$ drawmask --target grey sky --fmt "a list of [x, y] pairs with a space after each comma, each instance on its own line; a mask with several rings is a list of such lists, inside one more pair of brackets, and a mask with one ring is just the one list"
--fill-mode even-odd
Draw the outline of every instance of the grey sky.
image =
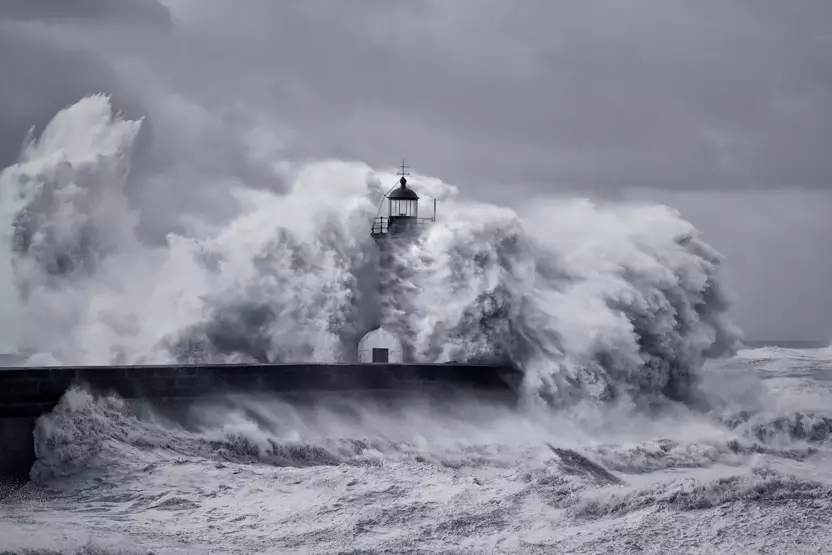
[[407, 155], [418, 169], [458, 184], [463, 193], [506, 203], [520, 190], [528, 194], [577, 191], [594, 196], [653, 198], [680, 208], [728, 258], [728, 271], [738, 298], [737, 319], [751, 337], [824, 338], [832, 336], [832, 284], [827, 246], [832, 238], [826, 215], [832, 203], [832, 6], [828, 0], [630, 0], [563, 1], [545, 0], [377, 0], [278, 2], [271, 0], [5, 0], [0, 11], [0, 164], [12, 159], [29, 124], [44, 124], [58, 108], [91, 91], [113, 92], [117, 105], [129, 114], [150, 116], [139, 168], [159, 178], [135, 193], [135, 202], [150, 203], [162, 191], [179, 193], [163, 210], [153, 210], [147, 230], [163, 229], [180, 210], [217, 210], [229, 179], [280, 189], [264, 165], [246, 146], [257, 125], [273, 130], [270, 147], [288, 156], [341, 156], [384, 167]]

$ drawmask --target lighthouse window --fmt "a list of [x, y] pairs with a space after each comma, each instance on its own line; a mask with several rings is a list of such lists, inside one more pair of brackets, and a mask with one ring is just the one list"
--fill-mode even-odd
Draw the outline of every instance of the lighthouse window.
[[400, 216], [417, 217], [417, 200], [390, 200], [390, 216], [393, 217]]

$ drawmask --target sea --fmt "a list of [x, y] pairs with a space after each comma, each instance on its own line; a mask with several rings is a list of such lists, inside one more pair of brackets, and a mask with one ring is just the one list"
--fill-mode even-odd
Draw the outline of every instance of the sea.
[[[141, 404], [73, 388], [37, 423], [34, 436], [37, 458], [26, 484], [4, 487], [0, 504], [0, 553], [27, 554], [357, 554], [386, 553], [777, 554], [832, 553], [832, 350], [824, 343], [747, 341], [731, 318], [732, 297], [720, 273], [727, 261], [672, 207], [548, 197], [514, 209], [474, 202], [437, 178], [413, 175], [413, 189], [440, 200], [443, 215], [417, 243], [397, 254], [400, 288], [386, 303], [420, 362], [469, 361], [490, 354], [510, 361], [524, 372], [520, 404], [506, 406], [472, 395], [448, 405], [419, 396], [397, 403], [368, 398], [301, 405], [275, 396], [236, 396], [194, 405], [187, 426]], [[0, 172], [0, 340], [18, 365], [113, 364], [264, 361], [349, 361], [375, 310], [366, 283], [379, 267], [367, 224], [396, 175], [355, 162], [316, 161], [285, 168], [289, 191], [274, 192], [237, 186], [238, 212], [228, 220], [195, 222], [193, 213], [153, 241], [139, 231], [149, 209], [133, 196], [143, 180], [129, 166], [142, 121], [123, 120], [101, 95], [84, 98], [59, 112], [46, 128], [29, 138], [18, 162]]]

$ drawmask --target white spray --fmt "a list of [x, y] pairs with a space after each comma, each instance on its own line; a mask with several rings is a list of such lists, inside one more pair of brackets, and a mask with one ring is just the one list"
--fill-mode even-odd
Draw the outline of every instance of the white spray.
[[[137, 214], [131, 212], [124, 193], [133, 143], [142, 123], [113, 116], [107, 96], [92, 96], [60, 112], [38, 138], [27, 143], [19, 162], [0, 173], [3, 291], [2, 333], [4, 342], [22, 352], [35, 353], [29, 363], [92, 364], [158, 362], [179, 360], [350, 361], [358, 339], [371, 323], [372, 288], [363, 279], [377, 268], [377, 253], [369, 236], [369, 224], [383, 192], [396, 177], [356, 163], [320, 162], [291, 168], [291, 190], [285, 195], [242, 188], [234, 191], [243, 208], [242, 214], [206, 238], [171, 233], [163, 246], [149, 246], [136, 239]], [[546, 200], [517, 211], [455, 199], [457, 190], [437, 180], [413, 176], [412, 187], [442, 200], [442, 218], [415, 244], [396, 255], [402, 268], [399, 313], [418, 361], [508, 359], [525, 371], [527, 389], [557, 403], [588, 396], [600, 399], [687, 395], [690, 380], [706, 355], [718, 355], [733, 349], [737, 333], [725, 316], [728, 305], [718, 279], [719, 257], [675, 211], [656, 205], [601, 206], [585, 200]]]

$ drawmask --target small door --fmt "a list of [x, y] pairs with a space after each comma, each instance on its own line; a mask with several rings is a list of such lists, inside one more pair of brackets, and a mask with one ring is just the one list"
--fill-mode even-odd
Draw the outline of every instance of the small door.
[[388, 363], [389, 359], [389, 353], [388, 349], [384, 348], [372, 348], [372, 363]]

